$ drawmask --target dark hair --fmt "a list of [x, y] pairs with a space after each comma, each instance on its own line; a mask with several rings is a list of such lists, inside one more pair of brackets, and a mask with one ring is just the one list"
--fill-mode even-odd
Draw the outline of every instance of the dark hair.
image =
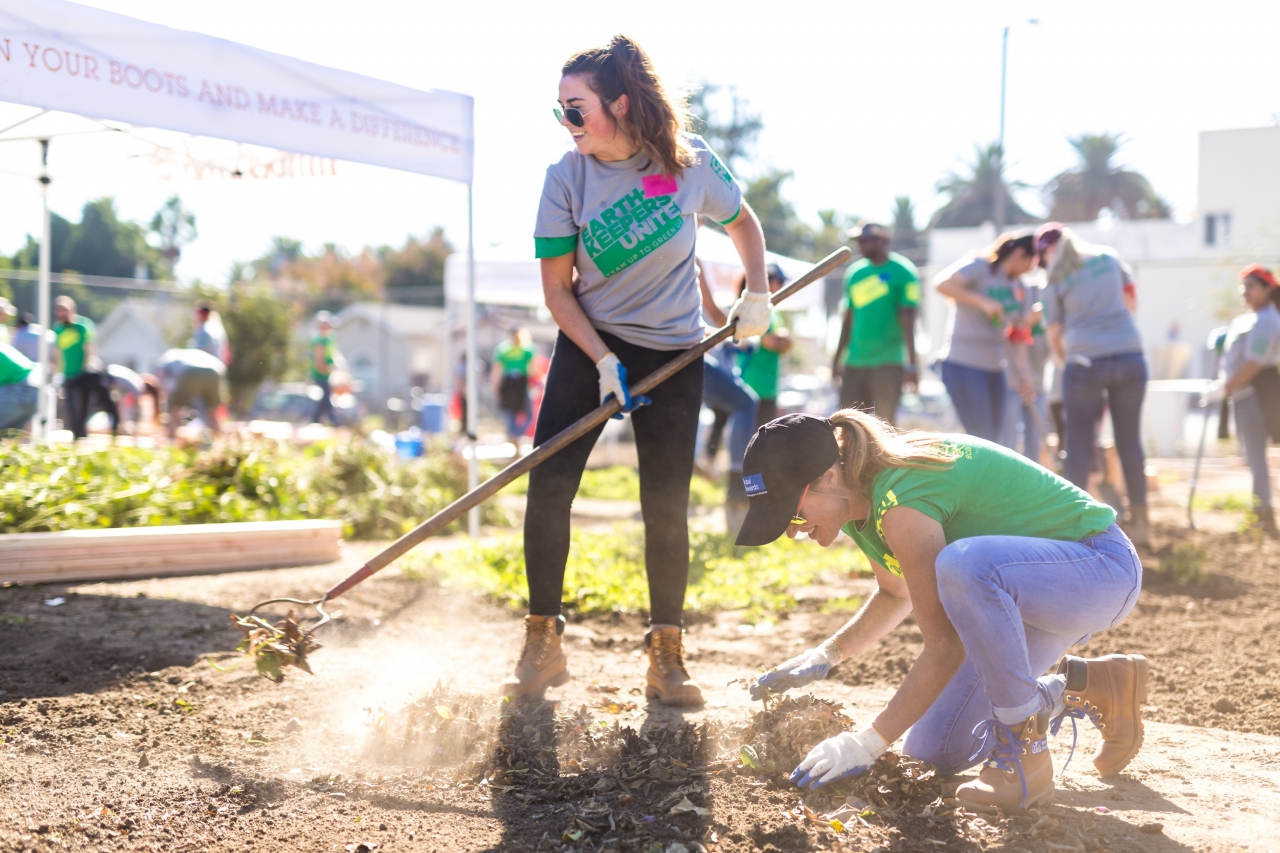
[[1029, 256], [1036, 255], [1035, 242], [1035, 235], [1030, 233], [1019, 235], [1011, 233], [1001, 234], [987, 251], [987, 257], [991, 271], [995, 272], [1002, 263], [1012, 254], [1019, 251]]
[[18, 328], [24, 328], [36, 322], [33, 315], [27, 312], [23, 312], [18, 315], [16, 326]]
[[206, 299], [201, 299], [196, 302], [194, 307], [196, 312], [203, 312], [207, 313], [213, 311], [213, 306], [212, 302]]
[[1261, 275], [1255, 272], [1250, 272], [1243, 277], [1245, 282], [1253, 281], [1267, 291], [1270, 302], [1280, 311], [1280, 287], [1273, 286]]
[[[644, 50], [632, 39], [620, 34], [615, 36], [604, 46], [580, 51], [569, 58], [562, 67], [562, 76], [586, 75], [589, 87], [608, 104], [625, 94], [628, 98], [628, 108], [625, 120], [626, 130], [645, 153], [661, 166], [666, 176], [675, 177], [694, 164], [694, 154], [681, 135], [689, 122], [684, 99], [668, 93]], [[611, 121], [618, 127], [618, 121], [611, 110], [605, 110]]]

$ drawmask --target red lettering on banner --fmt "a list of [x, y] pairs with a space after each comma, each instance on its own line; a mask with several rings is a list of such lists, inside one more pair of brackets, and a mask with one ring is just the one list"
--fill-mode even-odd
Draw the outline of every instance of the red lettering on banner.
[[0, 49], [0, 54], [2, 54], [6, 62], [10, 61], [10, 39], [6, 38], [3, 41], [3, 45]]
[[159, 92], [164, 86], [163, 76], [159, 72], [154, 69], [147, 69], [142, 76], [142, 80], [147, 89], [153, 92]]
[[287, 118], [297, 121], [315, 124], [322, 124], [322, 119], [320, 115], [321, 105], [315, 102], [272, 95], [268, 97], [259, 91], [257, 95], [258, 109], [259, 113], [268, 113], [278, 118]]
[[189, 90], [186, 84], [186, 75], [177, 75], [176, 82], [178, 96], [182, 98], [187, 98], [189, 95]]
[[339, 129], [345, 129], [345, 125], [337, 108], [331, 108], [331, 118], [329, 124], [329, 128], [337, 127]]
[[109, 62], [111, 71], [110, 76], [110, 84], [117, 85], [122, 82], [122, 67], [116, 60], [110, 60]]
[[35, 56], [39, 49], [39, 44], [33, 46], [26, 42], [22, 42], [27, 51], [29, 56], [29, 67], [35, 68]]
[[[63, 66], [63, 57], [61, 51], [55, 48], [45, 48], [40, 56], [46, 69], [52, 72], [56, 72], [62, 70]], [[52, 53], [57, 62], [56, 66], [50, 63], [49, 56]]]
[[92, 79], [96, 80], [100, 79], [97, 72], [98, 60], [94, 57], [90, 55], [85, 55], [85, 68], [84, 75], [87, 80], [92, 74]]
[[[73, 76], [79, 76], [81, 67], [81, 54], [65, 51], [66, 61], [65, 65], [67, 72]], [[74, 69], [73, 70], [72, 63], [73, 56], [75, 61]]]
[[418, 124], [394, 119], [389, 119], [373, 114], [350, 111], [351, 132], [365, 134], [421, 147], [429, 147], [452, 153], [461, 153], [461, 142], [458, 135], [441, 131]]
[[[143, 72], [141, 68], [132, 64], [128, 64], [124, 70], [124, 80], [125, 84], [132, 88], [137, 88], [141, 87], [143, 80]], [[132, 70], [134, 79], [131, 79], [130, 74]]]

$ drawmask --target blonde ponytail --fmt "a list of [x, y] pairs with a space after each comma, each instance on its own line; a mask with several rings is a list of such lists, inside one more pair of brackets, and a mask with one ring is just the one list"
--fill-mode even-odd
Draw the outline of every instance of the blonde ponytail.
[[1074, 274], [1082, 267], [1084, 260], [1084, 255], [1088, 253], [1088, 249], [1070, 229], [1064, 227], [1056, 244], [1057, 248], [1055, 256], [1047, 272], [1047, 279], [1050, 284], [1055, 284]]
[[840, 409], [829, 418], [836, 431], [845, 487], [859, 494], [869, 497], [876, 474], [888, 468], [945, 468], [953, 464], [955, 457], [939, 447], [939, 442], [946, 438], [941, 434], [919, 431], [900, 433], [891, 425], [875, 416], [856, 409]]

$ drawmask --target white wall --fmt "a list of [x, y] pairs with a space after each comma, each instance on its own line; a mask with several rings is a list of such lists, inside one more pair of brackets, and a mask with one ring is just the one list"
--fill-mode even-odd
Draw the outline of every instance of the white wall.
[[1280, 126], [1200, 132], [1199, 205], [1200, 240], [1203, 244], [1203, 223], [1206, 216], [1230, 215], [1230, 234], [1227, 240], [1222, 240], [1220, 218], [1218, 248], [1247, 254], [1280, 252]]

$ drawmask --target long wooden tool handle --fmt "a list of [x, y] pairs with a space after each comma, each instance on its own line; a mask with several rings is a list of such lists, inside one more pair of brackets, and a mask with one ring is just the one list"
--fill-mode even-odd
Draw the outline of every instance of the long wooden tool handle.
[[[427, 538], [441, 531], [473, 507], [487, 500], [504, 487], [622, 410], [621, 402], [614, 400], [602, 405], [529, 453], [511, 464], [474, 490], [463, 495], [374, 556], [359, 569], [325, 594], [324, 600], [334, 599], [403, 555]], [[732, 335], [734, 326], [730, 324], [721, 328], [693, 347], [630, 386], [632, 397], [644, 394], [704, 355], [708, 351]], [[828, 256], [803, 275], [772, 296], [771, 303], [776, 305], [847, 261], [853, 253], [847, 248], [841, 248]]]

